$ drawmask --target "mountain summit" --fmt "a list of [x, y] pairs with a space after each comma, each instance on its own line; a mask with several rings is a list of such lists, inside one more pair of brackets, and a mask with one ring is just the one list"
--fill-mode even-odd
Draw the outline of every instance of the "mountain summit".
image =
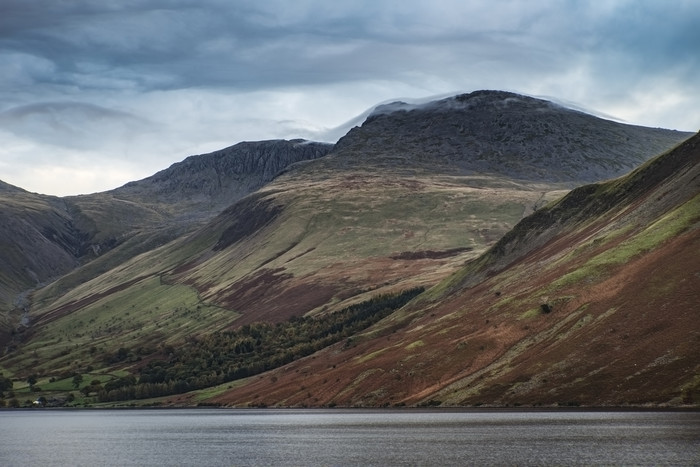
[[502, 91], [477, 91], [418, 105], [399, 102], [378, 106], [368, 117], [361, 127], [356, 127], [339, 140], [333, 152], [337, 157], [346, 157], [363, 164], [419, 166], [431, 170], [439, 170], [453, 174], [491, 173], [522, 180], [556, 182], [575, 184], [617, 177], [633, 169], [646, 160], [688, 137], [688, 133], [634, 126], [603, 119], [563, 107], [548, 101]]

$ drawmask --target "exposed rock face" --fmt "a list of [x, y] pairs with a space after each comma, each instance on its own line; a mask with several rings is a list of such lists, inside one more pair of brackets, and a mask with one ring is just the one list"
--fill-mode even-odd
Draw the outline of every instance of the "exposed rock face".
[[377, 107], [361, 127], [355, 127], [337, 143], [334, 154], [359, 163], [421, 165], [432, 170], [442, 170], [449, 173], [493, 173], [524, 180], [580, 183], [598, 181], [623, 175], [650, 158], [690, 137], [691, 133], [626, 125], [564, 108], [547, 101], [501, 91], [478, 91], [419, 105], [411, 105], [399, 102]]
[[115, 197], [171, 204], [186, 202], [206, 203], [205, 210], [217, 212], [264, 185], [292, 164], [302, 161], [317, 159], [324, 156], [333, 148], [333, 144], [306, 141], [301, 139], [294, 140], [277, 140], [254, 142], [245, 142], [208, 154], [189, 157], [182, 161], [143, 180], [128, 183], [112, 192]]

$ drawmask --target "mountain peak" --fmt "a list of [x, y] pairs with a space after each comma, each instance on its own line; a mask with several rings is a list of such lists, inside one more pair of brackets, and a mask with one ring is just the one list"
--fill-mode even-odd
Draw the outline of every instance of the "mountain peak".
[[292, 164], [325, 156], [333, 148], [332, 144], [309, 141], [302, 139], [284, 140], [279, 139], [263, 141], [245, 141], [211, 153], [191, 156], [145, 179], [129, 183], [113, 191], [117, 196], [132, 199], [142, 199], [169, 204], [176, 204], [185, 201], [202, 204], [209, 214], [218, 212], [237, 200], [261, 187], [279, 174]]
[[544, 100], [509, 92], [484, 90], [453, 96], [425, 103], [411, 104], [399, 101], [378, 106], [360, 127], [356, 127], [339, 140], [333, 152], [344, 157], [346, 162], [384, 166], [388, 164], [418, 165], [427, 170], [458, 174], [489, 173], [529, 181], [551, 181], [575, 184], [591, 182], [620, 176], [657, 154], [689, 137], [690, 133], [628, 125], [600, 118]]
[[378, 105], [370, 113], [367, 119], [369, 121], [379, 116], [399, 112], [408, 112], [416, 110], [423, 110], [433, 112], [441, 112], [474, 110], [483, 109], [489, 107], [504, 109], [508, 107], [514, 107], [534, 109], [563, 108], [557, 104], [548, 101], [506, 91], [488, 90], [480, 90], [469, 93], [465, 93], [427, 102], [409, 103], [402, 101], [396, 101]]

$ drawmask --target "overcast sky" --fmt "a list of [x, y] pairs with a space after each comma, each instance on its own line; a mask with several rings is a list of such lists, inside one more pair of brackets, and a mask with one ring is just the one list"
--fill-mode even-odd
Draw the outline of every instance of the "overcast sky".
[[334, 142], [365, 111], [381, 102], [437, 97], [482, 89], [500, 89], [549, 98], [630, 123], [692, 131], [700, 130], [700, 1], [661, 0], [517, 1], [485, 0], [114, 0], [0, 0], [0, 180], [40, 193], [62, 195], [102, 191], [148, 176], [190, 155], [210, 152], [242, 141], [300, 137]]

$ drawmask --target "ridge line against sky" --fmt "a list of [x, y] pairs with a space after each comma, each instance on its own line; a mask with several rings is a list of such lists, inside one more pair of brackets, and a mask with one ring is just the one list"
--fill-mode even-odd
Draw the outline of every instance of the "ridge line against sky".
[[2, 0], [0, 10], [0, 180], [40, 193], [62, 195], [104, 191], [152, 174], [192, 154], [207, 153], [243, 141], [298, 137], [334, 142], [359, 115], [378, 104], [399, 99], [408, 100], [488, 89], [506, 90], [534, 96], [552, 96], [593, 113], [640, 125], [697, 132], [700, 124], [700, 2], [691, 0], [604, 0], [465, 1], [449, 0], [364, 1], [276, 0], [125, 0], [112, 2], [33, 0]]

